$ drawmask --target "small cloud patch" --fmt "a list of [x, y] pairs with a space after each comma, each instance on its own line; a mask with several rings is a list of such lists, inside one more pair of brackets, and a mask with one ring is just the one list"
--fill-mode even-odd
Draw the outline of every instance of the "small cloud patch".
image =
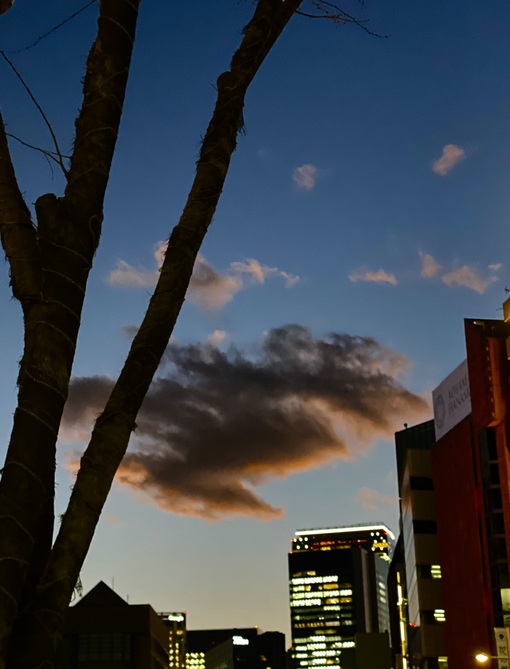
[[307, 163], [295, 168], [293, 172], [293, 181], [297, 188], [303, 190], [310, 191], [314, 189], [316, 185], [317, 175], [317, 168], [314, 164]]
[[439, 176], [445, 176], [460, 162], [465, 159], [465, 151], [457, 145], [453, 144], [448, 144], [443, 147], [441, 157], [432, 164], [432, 171]]
[[484, 294], [488, 287], [500, 279], [492, 268], [496, 267], [501, 268], [500, 264], [489, 265], [490, 274], [484, 274], [475, 266], [466, 264], [461, 266], [442, 276], [442, 282], [451, 287], [455, 286], [467, 288], [479, 294]]
[[424, 278], [431, 278], [437, 275], [441, 268], [441, 265], [434, 259], [432, 255], [419, 251], [419, 257], [420, 255], [422, 265], [421, 270], [421, 276]]

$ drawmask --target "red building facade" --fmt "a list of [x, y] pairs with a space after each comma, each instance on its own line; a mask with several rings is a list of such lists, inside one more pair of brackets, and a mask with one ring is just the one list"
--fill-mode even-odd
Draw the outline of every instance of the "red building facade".
[[509, 484], [510, 368], [507, 352], [507, 338], [510, 333], [508, 324], [498, 320], [465, 320], [467, 370], [463, 379], [461, 366], [449, 384], [446, 379], [433, 397], [437, 440], [433, 448], [433, 473], [442, 579], [442, 590], [446, 615], [445, 628], [449, 669], [462, 669], [475, 666], [474, 655], [481, 650], [495, 656], [494, 628], [510, 627], [510, 577], [508, 559], [510, 552], [510, 493]]

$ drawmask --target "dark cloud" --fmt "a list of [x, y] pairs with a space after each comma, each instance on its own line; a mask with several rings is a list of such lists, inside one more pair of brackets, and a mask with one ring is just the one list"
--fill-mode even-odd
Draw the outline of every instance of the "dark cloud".
[[[350, 458], [378, 438], [390, 437], [400, 424], [423, 418], [429, 409], [424, 400], [404, 389], [397, 380], [407, 366], [407, 359], [382, 346], [374, 339], [333, 333], [326, 339], [315, 339], [305, 327], [289, 325], [269, 332], [255, 349], [248, 353], [232, 346], [225, 353], [210, 344], [182, 346], [174, 343], [168, 348], [157, 378], [151, 387], [137, 421], [136, 452], [127, 453], [118, 474], [118, 480], [124, 484], [147, 493], [163, 508], [169, 511], [214, 519], [229, 515], [249, 515], [270, 519], [282, 513], [257, 495], [255, 487], [272, 479], [319, 466], [338, 458]], [[64, 435], [71, 429], [77, 434], [99, 411], [113, 381], [104, 377], [73, 380], [63, 425]]]

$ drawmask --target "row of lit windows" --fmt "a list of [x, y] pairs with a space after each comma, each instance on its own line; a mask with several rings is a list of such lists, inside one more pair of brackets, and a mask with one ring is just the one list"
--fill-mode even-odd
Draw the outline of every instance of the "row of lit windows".
[[348, 589], [338, 590], [324, 592], [319, 591], [309, 592], [300, 592], [291, 594], [291, 600], [304, 599], [326, 599], [326, 601], [335, 599], [337, 604], [338, 600], [343, 603], [347, 603], [352, 601], [352, 590]]
[[[341, 669], [340, 665], [339, 664], [335, 664], [335, 660], [327, 660], [326, 663], [328, 665], [328, 669]], [[302, 667], [306, 667], [309, 663], [308, 662], [304, 660], [300, 660], [298, 664]], [[321, 662], [322, 665], [325, 662]]]
[[[325, 662], [319, 658], [317, 657], [313, 657], [315, 658], [308, 658], [305, 660], [301, 660], [300, 659], [299, 664], [304, 667], [312, 665], [322, 665], [326, 664], [329, 665], [333, 665], [334, 661], [335, 660], [326, 660]], [[337, 666], [339, 665], [335, 665], [333, 666]]]
[[324, 597], [340, 596], [345, 597], [349, 596], [353, 594], [352, 588], [335, 589], [329, 588], [319, 588], [312, 591], [304, 591], [304, 589], [300, 587], [301, 588], [293, 588], [291, 596], [293, 598], [299, 597], [301, 598]]
[[291, 598], [304, 598], [325, 597], [329, 597], [341, 594], [339, 590], [329, 590], [331, 591], [316, 590], [309, 592], [305, 592], [301, 590], [297, 591], [297, 592], [293, 590], [291, 594]]
[[[298, 642], [293, 646], [293, 650], [303, 652], [309, 650], [321, 650], [325, 648], [349, 648], [354, 646], [354, 642], [351, 637], [336, 636], [327, 639], [327, 643], [322, 645], [316, 644], [313, 638], [295, 640]], [[321, 637], [315, 637], [315, 639], [321, 639]], [[322, 639], [326, 639], [326, 637], [322, 637]]]
[[[312, 654], [313, 657], [333, 657], [338, 655], [338, 650], [324, 650], [322, 651], [313, 651]], [[296, 653], [295, 658], [300, 659], [310, 657], [310, 655], [306, 653]]]
[[[316, 590], [334, 590], [339, 588], [339, 584], [335, 581], [336, 582], [328, 582], [324, 584], [320, 584], [316, 585]], [[297, 585], [293, 582], [291, 582], [291, 587], [292, 591], [310, 591], [313, 586], [309, 584], [307, 585]]]
[[298, 585], [310, 583], [319, 583], [338, 582], [338, 575], [329, 575], [327, 576], [316, 576], [300, 577], [291, 579], [291, 585]]
[[[322, 628], [326, 626], [338, 626], [340, 623], [336, 620], [320, 621], [314, 622], [313, 620], [306, 623], [293, 623], [293, 627], [318, 627]], [[293, 620], [297, 620], [304, 619], [306, 620], [306, 616], [295, 616]]]

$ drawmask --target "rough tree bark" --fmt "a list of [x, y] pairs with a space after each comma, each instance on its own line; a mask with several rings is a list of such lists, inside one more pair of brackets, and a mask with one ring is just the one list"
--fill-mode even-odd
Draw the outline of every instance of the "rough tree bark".
[[33, 223], [16, 181], [3, 124], [0, 120], [0, 236], [10, 265], [12, 292], [22, 305], [25, 329], [24, 350], [19, 377], [18, 405], [0, 488], [0, 669], [50, 668], [63, 625], [64, 616], [117, 468], [126, 450], [136, 416], [165, 349], [185, 297], [196, 256], [219, 200], [242, 120], [244, 100], [248, 85], [302, 0], [259, 0], [229, 69], [218, 77], [216, 106], [201, 148], [195, 179], [179, 223], [172, 232], [157, 286], [118, 380], [102, 414], [97, 421], [55, 543], [51, 547], [56, 440], [69, 383], [87, 280], [101, 231], [103, 201], [121, 115], [140, 0], [101, 0], [97, 37], [88, 58], [82, 105], [76, 124], [76, 138], [64, 196], [44, 195], [36, 203], [37, 227]]

